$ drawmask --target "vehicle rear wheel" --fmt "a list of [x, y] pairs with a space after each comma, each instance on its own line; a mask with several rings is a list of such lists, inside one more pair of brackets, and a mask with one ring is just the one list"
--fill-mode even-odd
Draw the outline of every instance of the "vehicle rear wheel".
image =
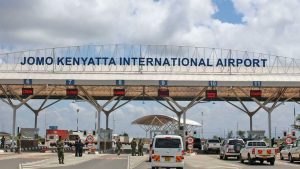
[[150, 169], [157, 169], [157, 167], [153, 167]]
[[239, 158], [240, 162], [243, 163], [244, 163], [244, 159], [243, 161], [242, 157], [240, 153]]
[[262, 165], [264, 161], [265, 160], [260, 160], [260, 164]]
[[178, 167], [175, 169], [183, 169], [183, 167]]
[[228, 158], [225, 154], [223, 157], [224, 160], [227, 160]]
[[253, 165], [253, 161], [248, 153], [248, 159], [247, 157], [248, 163], [249, 165]]
[[283, 160], [284, 160], [284, 159], [281, 153], [280, 154], [280, 159]]
[[289, 154], [288, 158], [291, 163], [295, 162], [294, 161], [291, 155], [292, 154]]
[[275, 163], [275, 159], [271, 159], [270, 161], [270, 165], [274, 165]]

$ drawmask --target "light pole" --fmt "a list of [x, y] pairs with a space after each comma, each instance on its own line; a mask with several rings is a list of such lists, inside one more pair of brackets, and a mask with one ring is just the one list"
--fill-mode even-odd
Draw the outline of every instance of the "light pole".
[[201, 131], [201, 137], [204, 138], [203, 131], [204, 124], [203, 121], [203, 112], [201, 112], [202, 117], [201, 120], [201, 126], [202, 124]]
[[79, 109], [75, 110], [77, 111], [77, 131], [79, 131], [78, 128], [78, 117]]
[[45, 111], [45, 138], [44, 145], [46, 145], [47, 137], [46, 139], [47, 135], [47, 120], [46, 122], [47, 115], [47, 111]]

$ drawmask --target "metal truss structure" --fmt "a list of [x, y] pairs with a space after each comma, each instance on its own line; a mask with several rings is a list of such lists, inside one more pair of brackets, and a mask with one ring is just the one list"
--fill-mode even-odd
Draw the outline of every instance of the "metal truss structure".
[[[23, 105], [29, 108], [35, 115], [35, 127], [37, 127], [37, 117], [40, 112], [64, 99], [80, 99], [86, 101], [95, 108], [98, 113], [97, 119], [98, 143], [100, 142], [100, 112], [104, 113], [106, 117], [106, 129], [108, 129], [108, 118], [111, 113], [133, 100], [154, 100], [172, 112], [176, 114], [179, 120], [183, 117], [183, 125], [186, 126], [186, 114], [190, 108], [206, 101], [225, 101], [248, 115], [250, 119], [250, 131], [252, 131], [252, 117], [261, 109], [265, 110], [268, 114], [269, 137], [271, 141], [271, 113], [286, 101], [300, 101], [300, 60], [298, 59], [253, 52], [225, 49], [185, 46], [151, 45], [137, 45], [114, 44], [110, 45], [96, 45], [61, 47], [23, 51], [0, 54], [0, 99], [12, 107], [13, 111], [13, 118], [12, 135], [15, 136], [16, 124], [16, 112]], [[204, 60], [201, 66], [189, 65], [182, 66], [183, 62], [176, 62], [172, 65], [155, 65], [135, 64], [134, 60], [130, 60], [128, 64], [121, 65], [107, 64], [105, 60], [101, 60], [96, 64], [65, 65], [55, 63], [47, 65], [45, 59], [54, 60], [60, 58], [103, 58], [119, 60], [123, 58], [133, 58], [147, 60], [180, 58]], [[218, 90], [218, 97], [213, 99], [206, 98], [205, 92], [210, 89]], [[22, 96], [21, 88], [29, 86], [34, 89], [34, 94], [29, 96]], [[65, 90], [69, 88], [79, 89], [78, 97], [68, 97]], [[159, 97], [157, 90], [162, 87], [167, 88], [170, 92], [169, 97]], [[126, 96], [113, 96], [113, 90], [118, 87], [126, 90]], [[44, 99], [38, 108], [34, 108], [27, 102], [32, 99]], [[251, 89], [257, 89], [262, 91], [262, 95], [259, 99], [249, 95]], [[237, 64], [245, 60], [254, 62], [263, 61], [263, 63], [250, 66]], [[227, 63], [231, 60], [240, 60], [228, 66], [217, 66], [220, 59]], [[248, 101], [256, 103], [258, 107], [251, 111], [244, 102]], [[24, 58], [31, 58], [30, 62], [40, 57], [40, 62], [35, 62], [31, 64], [22, 64]], [[126, 82], [120, 86], [115, 83], [120, 80]], [[32, 84], [24, 84], [24, 80], [32, 80]], [[188, 101], [187, 105], [182, 105], [179, 101]], [[65, 84], [70, 80], [74, 80], [73, 84]], [[165, 81], [167, 85], [161, 85], [159, 81]], [[99, 100], [106, 101], [100, 104]], [[184, 126], [184, 131], [189, 129]], [[181, 126], [179, 121], [177, 127]], [[51, 99], [50, 103], [46, 104]]]
[[[97, 45], [75, 46], [63, 47], [40, 49], [0, 54], [0, 72], [35, 72], [70, 73], [97, 73], [101, 72], [118, 73], [126, 73], [130, 72], [141, 73], [166, 73], [189, 74], [252, 74], [254, 75], [263, 74], [267, 75], [272, 74], [280, 74], [284, 75], [289, 74], [300, 74], [300, 60], [286, 57], [254, 52], [228, 49], [212, 48], [203, 47], [183, 46], [159, 45], [141, 45], [113, 44], [110, 45]], [[46, 65], [21, 65], [22, 58], [27, 57], [37, 58], [35, 57], [51, 58], [55, 59], [59, 57], [72, 57], [76, 58], [81, 57], [95, 58], [100, 57], [114, 58], [118, 60], [123, 57], [128, 58], [175, 58], [197, 58], [210, 59], [212, 66], [180, 66], [176, 64], [172, 66], [137, 66], [132, 64], [128, 66], [105, 65], [103, 60], [96, 65], [60, 65], [56, 64]], [[266, 67], [226, 66], [216, 66], [217, 59], [266, 59]]]
[[[183, 123], [178, 121], [180, 120], [168, 116], [162, 115], [147, 115], [149, 116], [144, 116], [137, 119], [132, 122], [132, 124], [134, 124], [140, 126], [146, 133], [154, 131], [167, 131], [169, 135], [170, 134], [176, 134], [176, 131], [178, 131], [178, 123], [181, 123], [179, 124], [183, 125]], [[191, 123], [187, 122], [185, 126], [186, 126], [186, 131], [190, 132], [194, 131], [197, 127], [201, 127], [201, 124], [199, 124], [196, 122]], [[190, 121], [192, 120], [187, 120]]]

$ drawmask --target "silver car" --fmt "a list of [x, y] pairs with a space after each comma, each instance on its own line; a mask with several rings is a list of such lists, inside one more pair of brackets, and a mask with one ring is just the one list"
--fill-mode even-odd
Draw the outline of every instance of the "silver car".
[[241, 149], [244, 145], [245, 144], [243, 140], [241, 139], [227, 139], [229, 140], [224, 140], [221, 145], [220, 150], [220, 159], [228, 160], [226, 159], [229, 157], [236, 157], [238, 160], [240, 156], [240, 151]]

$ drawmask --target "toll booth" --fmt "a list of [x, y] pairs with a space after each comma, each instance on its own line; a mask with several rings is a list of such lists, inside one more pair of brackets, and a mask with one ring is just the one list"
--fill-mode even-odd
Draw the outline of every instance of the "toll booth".
[[100, 149], [103, 150], [108, 150], [112, 149], [112, 136], [113, 130], [111, 129], [102, 129], [101, 127], [100, 132]]
[[20, 132], [21, 136], [21, 142], [22, 148], [35, 147], [39, 146], [38, 145], [38, 135], [39, 129], [37, 128], [21, 128]]

